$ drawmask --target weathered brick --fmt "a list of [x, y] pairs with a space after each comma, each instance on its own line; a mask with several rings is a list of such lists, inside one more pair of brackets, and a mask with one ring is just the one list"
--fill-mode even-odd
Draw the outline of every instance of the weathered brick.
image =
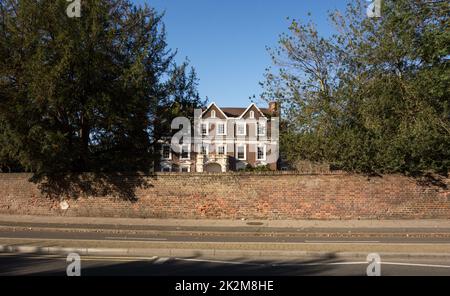
[[[450, 200], [449, 179], [441, 180], [442, 186], [426, 184], [415, 179], [397, 175], [369, 178], [365, 176], [340, 173], [334, 174], [298, 174], [287, 172], [268, 172], [255, 175], [250, 173], [205, 174], [181, 174], [169, 173], [143, 177], [148, 182], [147, 186], [134, 188], [135, 201], [119, 198], [112, 191], [105, 195], [94, 196], [84, 193], [77, 199], [69, 200], [70, 208], [65, 211], [59, 210], [59, 200], [46, 197], [36, 184], [29, 182], [30, 174], [0, 174], [0, 214], [15, 214], [124, 217], [167, 218], [266, 219], [391, 219], [450, 218]], [[115, 186], [129, 188], [133, 184], [138, 184], [135, 179], [124, 176], [114, 178]]]

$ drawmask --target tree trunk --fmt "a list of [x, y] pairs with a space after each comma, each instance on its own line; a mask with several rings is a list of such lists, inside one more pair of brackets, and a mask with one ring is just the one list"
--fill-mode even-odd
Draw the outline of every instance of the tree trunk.
[[88, 121], [85, 117], [83, 112], [81, 115], [81, 126], [80, 133], [82, 149], [81, 150], [80, 165], [79, 167], [81, 172], [85, 172], [88, 171], [88, 166], [89, 144], [89, 135], [90, 133]]

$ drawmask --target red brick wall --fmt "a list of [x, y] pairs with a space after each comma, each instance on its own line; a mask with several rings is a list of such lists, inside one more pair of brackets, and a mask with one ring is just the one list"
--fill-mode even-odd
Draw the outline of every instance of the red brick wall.
[[[35, 184], [28, 181], [29, 174], [0, 174], [0, 214], [25, 214], [81, 216], [135, 217], [206, 218], [235, 219], [243, 218], [254, 219], [383, 219], [450, 218], [450, 190], [436, 185], [420, 185], [416, 179], [395, 175], [369, 178], [359, 175], [337, 174], [305, 175], [282, 172], [265, 172], [260, 174], [244, 173], [214, 174], [183, 174], [167, 173], [147, 178], [149, 185], [145, 188], [137, 188], [135, 192], [137, 200], [133, 202], [113, 197], [89, 196], [69, 201], [70, 208], [65, 211], [59, 209], [59, 201], [43, 196]], [[449, 178], [443, 181], [450, 186]]]

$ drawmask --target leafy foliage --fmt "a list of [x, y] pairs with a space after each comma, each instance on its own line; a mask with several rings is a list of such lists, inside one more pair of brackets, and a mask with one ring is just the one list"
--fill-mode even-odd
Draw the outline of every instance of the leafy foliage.
[[382, 1], [381, 18], [366, 18], [362, 0], [350, 3], [344, 16], [336, 11], [329, 16], [339, 32], [329, 38], [321, 37], [312, 22], [302, 24], [293, 19], [288, 33], [281, 36], [278, 48], [268, 49], [278, 70], [267, 69], [264, 98], [271, 101], [275, 97], [282, 103], [286, 125], [286, 132], [281, 134], [282, 152], [290, 161], [302, 160], [325, 161], [336, 167], [351, 171], [373, 173], [387, 173], [398, 172], [410, 174], [418, 174], [430, 171], [447, 174], [450, 166], [450, 77], [449, 60], [450, 54], [449, 5], [447, 1], [428, 1], [390, 0]]
[[63, 0], [0, 0], [0, 165], [19, 164], [23, 169], [34, 172], [36, 178], [70, 172], [149, 171], [156, 156], [154, 152], [155, 123], [164, 124], [160, 118], [166, 116], [162, 110], [177, 101], [198, 103], [198, 97], [195, 72], [186, 75], [187, 62], [178, 68], [173, 61], [175, 54], [167, 47], [165, 30], [161, 15], [148, 6], [137, 7], [127, 0], [82, 1], [81, 18], [69, 18], [66, 14], [67, 1]]
[[239, 171], [244, 172], [261, 172], [272, 171], [272, 169], [270, 167], [270, 165], [261, 165], [253, 166], [249, 164], [247, 164], [245, 168], [240, 169]]

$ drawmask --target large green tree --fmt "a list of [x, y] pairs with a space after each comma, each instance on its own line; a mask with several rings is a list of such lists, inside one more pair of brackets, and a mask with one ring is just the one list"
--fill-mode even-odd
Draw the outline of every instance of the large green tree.
[[171, 123], [174, 118], [181, 116], [188, 118], [193, 121], [194, 110], [206, 106], [206, 101], [200, 97], [197, 89], [198, 85], [198, 80], [196, 72], [194, 68], [188, 69], [189, 65], [186, 61], [179, 66], [175, 66], [173, 70], [170, 73], [166, 86], [167, 94], [164, 103], [160, 104], [157, 110], [153, 123], [153, 130], [152, 132], [154, 141], [169, 137], [173, 134], [171, 127]]
[[163, 106], [170, 106], [173, 102], [173, 93], [184, 87], [195, 93], [186, 100], [197, 101], [196, 85], [174, 85], [169, 81], [188, 79], [187, 74], [173, 63], [174, 53], [167, 47], [165, 29], [161, 15], [148, 6], [137, 7], [128, 0], [112, 0], [82, 1], [81, 16], [70, 18], [66, 13], [68, 2], [63, 0], [0, 0], [0, 140], [1, 146], [0, 155], [5, 167], [11, 163], [19, 163], [24, 169], [34, 172], [37, 177], [73, 172], [98, 171], [148, 171], [155, 157], [153, 146], [155, 119], [165, 116], [159, 112]]
[[283, 153], [293, 162], [303, 159], [328, 162], [344, 170], [372, 173], [384, 173], [397, 172], [416, 174], [431, 171], [446, 174], [450, 167], [450, 79], [449, 58], [450, 54], [449, 5], [447, 1], [409, 0], [382, 0], [381, 18], [367, 18], [362, 1], [356, 0], [349, 4], [346, 13], [332, 12], [331, 19], [336, 26], [336, 34], [330, 38], [321, 37], [312, 22], [304, 24], [293, 20], [288, 33], [282, 36], [278, 47], [270, 51], [278, 71], [269, 70], [266, 74], [264, 97], [268, 100], [276, 98], [282, 103], [288, 128], [281, 138]]

